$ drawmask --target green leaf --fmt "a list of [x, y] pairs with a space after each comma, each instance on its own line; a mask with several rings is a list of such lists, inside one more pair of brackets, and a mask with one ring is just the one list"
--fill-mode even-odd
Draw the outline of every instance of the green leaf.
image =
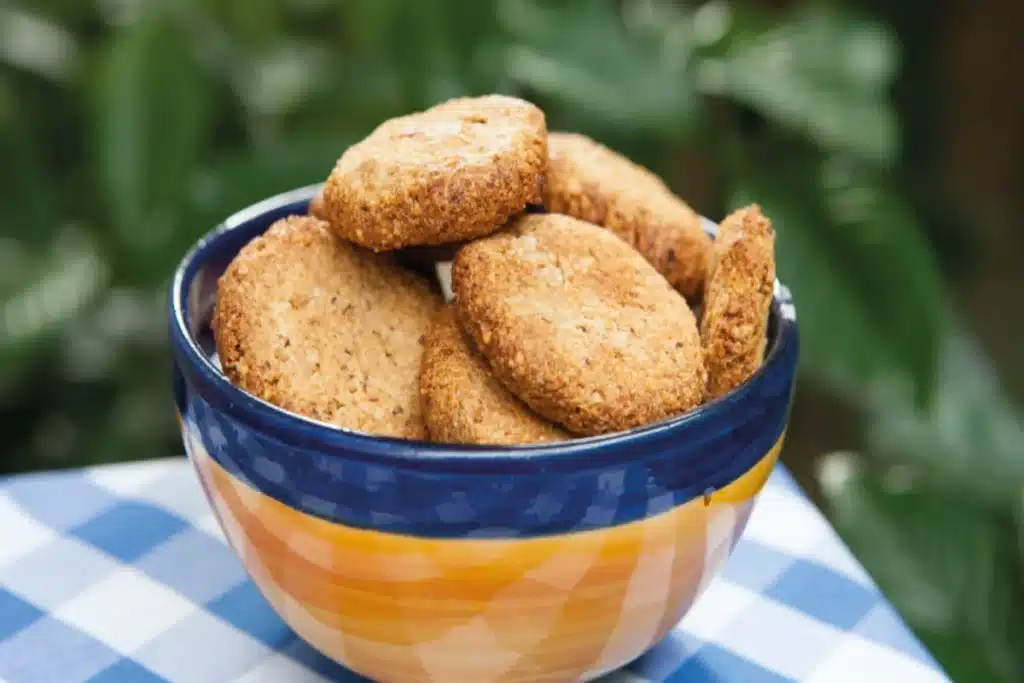
[[344, 78], [329, 76], [323, 86], [311, 89], [293, 114], [288, 117], [289, 131], [300, 131], [303, 137], [322, 136], [328, 140], [340, 137], [358, 139], [366, 135], [384, 120], [408, 112], [403, 103], [405, 95], [400, 79], [391, 66], [379, 59], [347, 57], [333, 60], [329, 66], [329, 74], [344, 74]]
[[227, 23], [232, 33], [238, 36], [243, 42], [251, 44], [266, 44], [271, 41], [282, 37], [281, 33], [283, 8], [280, 0], [227, 0], [226, 7], [228, 16]]
[[506, 49], [505, 64], [509, 75], [519, 85], [587, 118], [593, 128], [617, 131], [621, 134], [657, 134], [676, 139], [690, 131], [697, 115], [698, 102], [691, 87], [688, 72], [690, 51], [668, 37], [678, 25], [662, 26], [664, 33], [654, 37], [647, 29], [631, 35], [612, 5], [604, 0], [568, 3], [561, 9], [545, 8], [530, 0], [507, 0], [498, 4], [503, 22], [515, 42]]
[[[793, 153], [789, 158], [779, 157], [743, 165], [749, 175], [741, 179], [732, 204], [737, 205], [758, 202], [777, 227], [778, 277], [792, 289], [799, 314], [803, 361], [808, 367], [861, 402], [880, 391], [907, 391], [921, 404], [926, 403], [934, 381], [939, 346], [948, 325], [943, 303], [946, 297], [933, 255], [916, 222], [888, 177], [867, 173], [856, 165], [832, 161], [825, 163]], [[770, 171], [756, 173], [749, 169], [770, 167]]]
[[348, 2], [344, 8], [346, 41], [359, 52], [364, 54], [385, 51], [390, 47], [391, 32], [404, 6], [409, 5], [402, 0], [379, 0], [372, 2]]
[[479, 94], [490, 92], [509, 92], [511, 88], [501, 59], [492, 59], [496, 55], [500, 57], [506, 44], [507, 37], [502, 28], [493, 2], [465, 2], [461, 0], [447, 0], [445, 11], [442, 17], [446, 26], [446, 35], [451, 53], [452, 64], [458, 71], [462, 82], [470, 93]]
[[820, 183], [831, 230], [828, 235], [854, 265], [847, 267], [854, 275], [877, 324], [886, 331], [886, 342], [908, 368], [913, 381], [913, 399], [923, 407], [932, 392], [941, 343], [949, 328], [946, 293], [935, 253], [915, 215], [892, 176], [837, 156], [829, 159], [822, 165]]
[[78, 44], [74, 36], [59, 25], [33, 13], [10, 7], [0, 7], [0, 62], [58, 83], [64, 83], [73, 78], [78, 70], [80, 59]]
[[448, 19], [442, 2], [424, 3], [403, 3], [391, 33], [392, 51], [404, 88], [407, 106], [412, 109], [422, 109], [449, 98], [465, 94], [466, 85], [458, 68], [449, 36]]
[[32, 367], [36, 359], [45, 354], [64, 328], [85, 311], [103, 290], [109, 273], [107, 265], [94, 244], [77, 234], [58, 237], [47, 259], [31, 268], [24, 285], [4, 292], [0, 302], [0, 394], [5, 386], [10, 387], [21, 374]]
[[[400, 84], [403, 98], [402, 113], [422, 109], [448, 98], [467, 94], [472, 66], [467, 55], [458, 56], [460, 28], [463, 24], [462, 8], [471, 4], [450, 0], [438, 0], [426, 3], [411, 3], [384, 0], [374, 3], [352, 3], [346, 10], [349, 20], [349, 31], [359, 49], [358, 57], [379, 59], [384, 54]], [[475, 27], [477, 33], [473, 38], [478, 41], [484, 38], [479, 32], [486, 24]]]
[[868, 406], [870, 418], [867, 422], [868, 443], [872, 453], [888, 462], [914, 466], [933, 486], [997, 506], [1009, 508], [1019, 503], [1024, 493], [1024, 459], [1021, 454], [1024, 441], [1024, 421], [1001, 387], [993, 369], [974, 340], [961, 331], [955, 331], [944, 340], [935, 385], [934, 397], [926, 410], [912, 404], [900, 394], [881, 394]]
[[897, 58], [897, 44], [894, 37], [881, 25], [844, 16], [833, 11], [815, 8], [803, 10], [789, 21], [772, 25], [764, 31], [732, 43], [725, 55], [703, 59], [698, 68], [697, 85], [705, 93], [729, 97], [758, 111], [768, 118], [828, 148], [852, 154], [875, 163], [888, 164], [895, 160], [898, 146], [897, 118], [886, 93], [894, 77]]
[[0, 159], [13, 160], [17, 162], [0, 164], [0, 186], [11, 200], [0, 203], [0, 216], [6, 237], [19, 239], [27, 244], [47, 242], [58, 224], [59, 199], [53, 196], [53, 181], [47, 168], [36, 122], [21, 100], [11, 95], [9, 99], [5, 81], [0, 81]]
[[124, 371], [131, 362], [132, 355], [141, 350], [164, 354], [167, 340], [166, 321], [166, 287], [150, 292], [136, 289], [122, 288], [110, 288], [86, 313], [70, 321], [62, 329], [60, 370], [66, 379], [76, 383], [101, 381]]
[[[1009, 515], [980, 506], [962, 496], [947, 496], [918, 486], [913, 470], [898, 468], [879, 474], [866, 469], [862, 460], [851, 454], [832, 454], [824, 460], [819, 475], [831, 516], [840, 534], [900, 611], [948, 669], [955, 680], [1018, 681], [1024, 674], [1024, 652], [1018, 647], [1024, 636], [1024, 593], [1020, 580], [1022, 568], [1017, 553], [1017, 538]], [[963, 646], [945, 649], [951, 644]]]
[[290, 113], [303, 103], [312, 92], [326, 88], [335, 77], [332, 56], [325, 46], [309, 42], [291, 41], [281, 41], [274, 49], [249, 60], [239, 79], [238, 87], [242, 98], [247, 108], [256, 115], [278, 117]]
[[325, 180], [339, 157], [346, 147], [358, 139], [356, 134], [294, 138], [261, 149], [227, 156], [209, 165], [202, 171], [189, 203], [189, 233], [184, 239], [190, 242], [235, 212], [255, 202], [285, 191]]
[[121, 240], [136, 257], [159, 251], [171, 236], [195, 166], [210, 130], [210, 96], [204, 76], [188, 49], [190, 41], [180, 25], [169, 16], [154, 9], [118, 33], [101, 58], [95, 96], [94, 136], [97, 146], [98, 175]]

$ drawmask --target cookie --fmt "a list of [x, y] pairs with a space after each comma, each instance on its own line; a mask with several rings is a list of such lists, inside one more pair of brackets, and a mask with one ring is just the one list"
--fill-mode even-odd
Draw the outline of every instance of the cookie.
[[562, 214], [522, 215], [504, 231], [466, 245], [457, 254], [451, 274], [459, 322], [488, 361], [497, 379], [534, 411], [580, 435], [592, 435], [633, 428], [681, 413], [701, 403], [706, 378], [696, 321], [685, 299], [636, 251], [612, 232]]
[[713, 248], [709, 277], [705, 288], [700, 329], [708, 375], [707, 398], [722, 396], [746, 381], [762, 364], [766, 345], [768, 322], [775, 280], [774, 233], [770, 220], [761, 214], [760, 206], [753, 205], [734, 212], [722, 221]]
[[311, 200], [308, 206], [307, 213], [311, 216], [327, 221], [327, 217], [323, 195], [323, 189], [322, 187]]
[[571, 436], [562, 429], [537, 415], [505, 389], [491, 374], [486, 361], [474, 348], [458, 324], [454, 309], [447, 305], [436, 317], [426, 340], [420, 375], [420, 388], [423, 414], [431, 440], [443, 442], [500, 445], [525, 444], [568, 440]]
[[277, 221], [265, 234], [245, 245], [220, 278], [212, 327], [224, 372], [232, 382], [253, 395], [289, 411], [344, 428], [385, 436], [420, 439], [426, 436], [419, 400], [418, 377], [425, 335], [441, 299], [428, 285], [385, 258], [338, 240], [323, 221], [307, 216], [294, 216]]
[[689, 300], [698, 300], [705, 280], [711, 240], [702, 227], [700, 217], [653, 173], [606, 147], [585, 136], [573, 133], [553, 132], [548, 137], [549, 159], [543, 205], [551, 212], [566, 214], [608, 228], [636, 249]]
[[453, 99], [422, 112], [385, 121], [365, 139], [345, 151], [330, 175], [324, 189], [324, 206], [331, 225], [342, 238], [378, 252], [409, 246], [450, 244], [492, 233], [531, 203], [539, 203], [547, 159], [547, 134], [544, 113], [532, 103], [506, 96], [491, 95], [482, 97]]

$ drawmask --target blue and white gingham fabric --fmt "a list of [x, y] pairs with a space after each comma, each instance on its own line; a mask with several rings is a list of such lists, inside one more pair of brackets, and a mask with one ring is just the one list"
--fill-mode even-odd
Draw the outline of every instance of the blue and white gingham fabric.
[[[364, 680], [331, 663], [297, 638], [265, 603], [224, 541], [195, 476], [184, 458], [145, 463], [0, 479], [0, 683], [146, 683], [152, 681], [191, 683], [353, 683]], [[723, 575], [716, 579], [669, 639], [625, 670], [608, 676], [602, 683], [670, 682], [949, 683], [947, 678], [910, 632], [817, 510], [804, 497], [781, 468], [771, 478]]]

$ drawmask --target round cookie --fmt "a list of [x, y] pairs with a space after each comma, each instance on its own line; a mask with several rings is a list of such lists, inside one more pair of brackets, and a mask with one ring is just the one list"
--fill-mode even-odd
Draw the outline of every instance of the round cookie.
[[688, 299], [699, 299], [705, 279], [711, 239], [703, 229], [698, 215], [654, 174], [621, 155], [583, 135], [553, 131], [548, 138], [549, 160], [543, 204], [551, 212], [566, 214], [608, 228], [634, 247]]
[[636, 427], [682, 413], [701, 402], [706, 378], [696, 321], [684, 298], [638, 253], [609, 230], [561, 214], [521, 216], [506, 230], [463, 247], [456, 256], [451, 274], [459, 320], [502, 384], [539, 414], [581, 435], [599, 434]]
[[453, 99], [422, 112], [387, 120], [363, 140], [346, 150], [331, 173], [324, 188], [324, 208], [332, 226], [343, 238], [378, 252], [409, 246], [449, 244], [492, 233], [531, 203], [539, 203], [547, 159], [547, 134], [544, 113], [532, 103], [506, 96], [491, 95], [482, 97]]
[[492, 376], [485, 359], [474, 349], [459, 325], [453, 308], [447, 305], [435, 318], [426, 340], [420, 375], [420, 388], [423, 414], [431, 440], [452, 443], [503, 445], [562, 441], [571, 438], [564, 430], [537, 415], [511, 394]]
[[767, 328], [775, 281], [774, 232], [770, 220], [762, 215], [759, 205], [753, 205], [734, 212], [723, 220], [713, 246], [712, 261], [704, 293], [700, 329], [708, 375], [707, 394], [709, 399], [724, 395], [746, 381], [762, 364], [766, 345]]
[[426, 434], [419, 402], [418, 377], [424, 339], [433, 314], [441, 304], [440, 297], [415, 276], [392, 264], [389, 260], [338, 240], [323, 221], [305, 215], [284, 218], [241, 250], [220, 279], [212, 326], [220, 359], [227, 378], [247, 392], [287, 410], [344, 428], [385, 436], [422, 439]]

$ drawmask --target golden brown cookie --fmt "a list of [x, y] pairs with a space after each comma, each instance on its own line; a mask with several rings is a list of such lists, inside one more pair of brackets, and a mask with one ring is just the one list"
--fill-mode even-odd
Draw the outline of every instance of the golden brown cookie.
[[561, 214], [521, 216], [508, 229], [465, 246], [458, 252], [451, 272], [458, 318], [503, 385], [538, 413], [580, 435], [598, 434], [636, 427], [682, 413], [701, 402], [706, 378], [696, 321], [684, 298], [635, 250], [609, 230]]
[[212, 325], [220, 358], [227, 378], [244, 390], [281, 408], [338, 426], [374, 434], [417, 439], [426, 437], [419, 400], [418, 377], [424, 339], [432, 316], [442, 302], [420, 279], [381, 257], [338, 240], [323, 221], [307, 216], [294, 216], [277, 221], [265, 234], [245, 245], [221, 277]]
[[564, 430], [537, 415], [505, 389], [492, 375], [486, 361], [474, 348], [458, 324], [454, 309], [447, 305], [436, 317], [426, 340], [420, 376], [420, 386], [423, 415], [432, 440], [441, 442], [504, 445], [560, 441], [572, 438]]
[[703, 229], [698, 215], [654, 174], [621, 155], [585, 136], [573, 133], [554, 132], [549, 135], [549, 160], [544, 197], [545, 207], [552, 212], [566, 214], [610, 229], [636, 249], [685, 296], [691, 300], [698, 299], [705, 279], [711, 240]]
[[730, 214], [722, 221], [713, 249], [709, 277], [705, 288], [700, 330], [708, 372], [707, 394], [709, 399], [718, 397], [739, 386], [757, 370], [763, 361], [766, 343], [767, 327], [775, 280], [774, 233], [770, 220], [763, 216], [759, 206], [753, 205]]
[[491, 233], [530, 203], [539, 203], [547, 157], [547, 134], [544, 114], [537, 106], [516, 98], [491, 95], [482, 97], [453, 99], [422, 112], [388, 120], [362, 141], [349, 148], [338, 161], [324, 188], [324, 205], [331, 224], [341, 237], [378, 252], [407, 246], [455, 243]]
[[322, 187], [311, 200], [307, 209], [307, 213], [311, 216], [327, 221], [327, 216], [324, 203], [323, 194], [323, 187]]

